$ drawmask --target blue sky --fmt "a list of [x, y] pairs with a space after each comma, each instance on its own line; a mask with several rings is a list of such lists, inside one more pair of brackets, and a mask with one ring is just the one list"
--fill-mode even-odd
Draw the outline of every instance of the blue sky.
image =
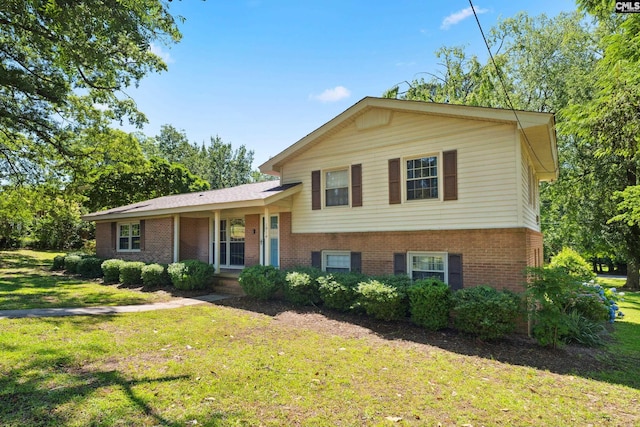
[[[217, 135], [235, 147], [243, 145], [254, 152], [254, 168], [328, 121], [365, 96], [378, 96], [399, 82], [421, 77], [420, 73], [439, 71], [434, 52], [441, 46], [466, 46], [467, 52], [486, 58], [486, 49], [467, 0], [432, 1], [428, 0], [317, 0], [224, 0], [183, 0], [170, 3], [170, 13], [186, 18], [179, 26], [184, 37], [180, 43], [168, 46], [156, 44], [151, 48], [167, 62], [169, 71], [145, 77], [138, 88], [126, 90], [150, 121], [141, 131], [150, 136], [157, 135], [162, 124], [170, 124], [186, 133], [191, 142], [202, 143]], [[575, 2], [567, 0], [508, 1], [487, 0], [473, 2], [485, 33], [501, 18], [510, 17], [523, 10], [532, 15], [544, 13], [550, 16], [575, 9]]]

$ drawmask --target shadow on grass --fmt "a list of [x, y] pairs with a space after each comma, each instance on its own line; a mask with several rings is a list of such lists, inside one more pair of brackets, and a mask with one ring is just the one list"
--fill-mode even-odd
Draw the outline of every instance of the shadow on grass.
[[[123, 423], [130, 425], [149, 424], [167, 426], [184, 426], [186, 421], [170, 420], [154, 407], [153, 402], [136, 393], [135, 387], [139, 385], [148, 385], [147, 389], [155, 383], [164, 383], [189, 379], [188, 375], [147, 378], [129, 378], [114, 370], [95, 369], [85, 366], [70, 355], [56, 350], [44, 349], [34, 355], [30, 363], [9, 371], [0, 376], [0, 419], [3, 425], [47, 426], [52, 425], [66, 425], [77, 419], [77, 413], [86, 412], [82, 409], [95, 394], [108, 394], [120, 392], [123, 398], [114, 395], [114, 408], [94, 409], [89, 419], [82, 421], [87, 425], [119, 425]], [[207, 425], [214, 426], [222, 425], [224, 414], [218, 413], [207, 414]], [[94, 318], [83, 317], [79, 323], [92, 323]], [[10, 351], [10, 347], [2, 349]]]
[[[391, 341], [402, 341], [436, 347], [448, 351], [463, 355], [474, 356], [520, 366], [525, 366], [556, 373], [573, 375], [615, 383], [638, 389], [640, 389], [640, 375], [637, 369], [640, 364], [640, 354], [615, 354], [608, 348], [590, 348], [573, 345], [568, 345], [558, 349], [545, 348], [538, 345], [535, 340], [523, 334], [513, 334], [501, 340], [484, 342], [451, 329], [434, 332], [430, 332], [408, 321], [381, 321], [362, 315], [341, 313], [325, 308], [296, 306], [281, 300], [259, 301], [246, 297], [237, 297], [214, 302], [215, 304], [259, 313], [274, 317], [284, 313], [295, 313], [302, 316], [309, 315], [320, 315], [327, 319], [352, 325], [354, 329], [363, 328], [365, 332], [354, 332], [359, 335], [369, 332], [383, 339]], [[624, 336], [640, 338], [640, 325], [629, 323], [623, 323]], [[344, 328], [334, 328], [326, 331], [333, 334]], [[612, 347], [615, 347], [615, 338], [611, 337]], [[319, 321], [316, 316], [314, 323]]]
[[[0, 251], [0, 268], [25, 268], [46, 267], [50, 267], [51, 263], [51, 260], [44, 259], [29, 255], [21, 251]], [[55, 251], [38, 251], [41, 252], [59, 253]]]

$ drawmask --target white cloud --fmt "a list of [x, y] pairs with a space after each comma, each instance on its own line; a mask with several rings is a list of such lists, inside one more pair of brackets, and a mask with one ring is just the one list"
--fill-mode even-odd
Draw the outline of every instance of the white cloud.
[[164, 51], [161, 46], [151, 43], [149, 48], [150, 52], [160, 57], [166, 64], [173, 63], [174, 61], [169, 52]]
[[457, 12], [455, 12], [443, 19], [440, 29], [447, 30], [452, 26], [473, 15], [474, 9], [477, 14], [481, 14], [485, 13], [489, 11], [488, 9], [481, 9], [474, 5], [474, 8], [468, 7]]
[[323, 102], [334, 102], [350, 97], [351, 93], [348, 89], [342, 86], [337, 86], [332, 89], [327, 89], [319, 95], [310, 95], [310, 99], [317, 100]]

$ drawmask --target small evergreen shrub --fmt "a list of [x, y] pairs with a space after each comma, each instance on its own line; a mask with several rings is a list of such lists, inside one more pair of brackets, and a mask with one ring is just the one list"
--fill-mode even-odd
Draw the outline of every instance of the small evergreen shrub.
[[80, 260], [77, 266], [77, 272], [84, 278], [98, 278], [103, 276], [102, 268], [101, 267], [103, 260], [99, 258], [93, 257], [87, 257]]
[[357, 304], [364, 309], [365, 313], [377, 319], [386, 320], [397, 320], [405, 318], [407, 313], [406, 294], [404, 290], [383, 283], [378, 280], [372, 279], [371, 280], [359, 283], [357, 289]]
[[283, 273], [273, 266], [254, 265], [243, 269], [240, 275], [239, 280], [240, 285], [247, 296], [262, 300], [267, 300], [273, 297], [275, 293], [279, 290], [282, 285], [283, 279]]
[[170, 264], [167, 269], [169, 276], [174, 287], [183, 290], [189, 290], [204, 289], [212, 285], [215, 273], [215, 268], [210, 264], [197, 260], [186, 260], [181, 262]]
[[415, 282], [409, 289], [409, 295], [411, 319], [413, 323], [431, 331], [435, 331], [447, 327], [449, 323], [449, 313], [451, 305], [451, 292], [449, 287], [441, 281], [435, 278], [427, 278]]
[[576, 251], [570, 248], [565, 247], [557, 254], [553, 257], [548, 267], [555, 268], [555, 267], [563, 269], [568, 274], [576, 280], [580, 282], [588, 282], [594, 279], [597, 276], [593, 272], [588, 262]]
[[166, 286], [171, 284], [171, 280], [169, 276], [165, 267], [165, 266], [156, 263], [143, 266], [141, 270], [141, 276], [142, 282], [145, 287], [159, 287]]
[[366, 280], [363, 274], [352, 272], [350, 273], [333, 273], [318, 277], [317, 281], [319, 286], [319, 291], [322, 302], [327, 307], [343, 312], [348, 312], [354, 307], [357, 297], [357, 290], [358, 283]]
[[105, 261], [101, 264], [101, 268], [103, 273], [103, 283], [107, 284], [118, 283], [120, 279], [120, 268], [126, 261], [119, 259], [110, 259]]
[[65, 268], [65, 259], [66, 255], [56, 255], [53, 260], [53, 263], [51, 269], [53, 271], [57, 271], [64, 270]]
[[64, 266], [67, 273], [72, 274], [77, 274], [78, 272], [78, 266], [82, 258], [80, 255], [74, 255], [67, 255], [64, 259]]
[[286, 272], [283, 290], [284, 296], [286, 300], [292, 303], [300, 305], [315, 305], [320, 303], [321, 299], [319, 289], [319, 285], [317, 279], [322, 273], [321, 271], [313, 268], [305, 268]]
[[488, 286], [478, 286], [472, 288], [462, 289], [453, 293], [452, 302], [453, 324], [456, 329], [474, 335], [484, 340], [498, 339], [515, 330], [516, 322], [521, 312], [521, 298], [516, 294], [509, 291], [500, 291]]
[[133, 261], [129, 261], [123, 263], [120, 267], [120, 275], [119, 277], [120, 283], [126, 286], [133, 286], [142, 284], [142, 269], [145, 265], [145, 262]]

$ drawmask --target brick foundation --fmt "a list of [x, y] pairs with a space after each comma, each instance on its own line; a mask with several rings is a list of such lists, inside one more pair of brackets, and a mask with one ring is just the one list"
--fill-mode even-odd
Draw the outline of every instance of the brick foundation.
[[524, 290], [524, 272], [526, 268], [540, 263], [542, 258], [542, 234], [529, 229], [521, 228], [397, 232], [341, 233], [301, 233], [291, 234], [291, 213], [280, 213], [281, 231], [281, 264], [283, 268], [311, 264], [311, 251], [340, 250], [362, 252], [362, 273], [374, 275], [393, 273], [393, 254], [411, 251], [429, 251], [462, 254], [464, 287], [471, 287], [483, 284], [487, 284], [500, 289], [504, 288], [519, 292]]

